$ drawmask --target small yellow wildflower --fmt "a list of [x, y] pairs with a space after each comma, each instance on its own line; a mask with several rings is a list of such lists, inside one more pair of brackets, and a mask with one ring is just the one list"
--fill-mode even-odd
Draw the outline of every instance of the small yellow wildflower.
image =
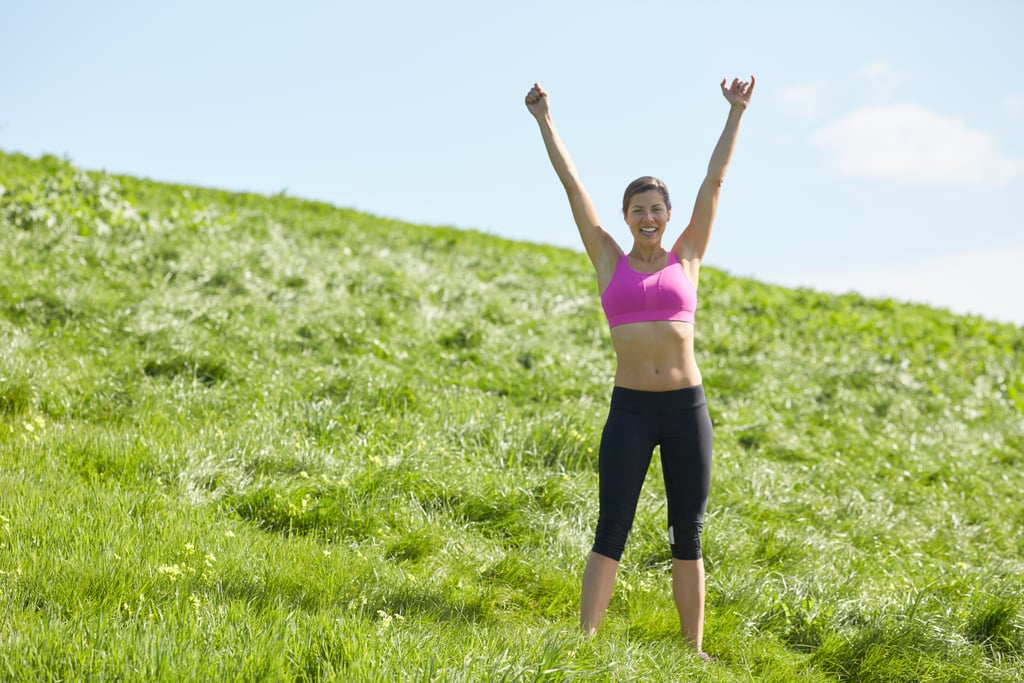
[[171, 579], [172, 583], [182, 576], [183, 572], [181, 565], [176, 563], [172, 565], [162, 565], [157, 568], [157, 573], [165, 574]]

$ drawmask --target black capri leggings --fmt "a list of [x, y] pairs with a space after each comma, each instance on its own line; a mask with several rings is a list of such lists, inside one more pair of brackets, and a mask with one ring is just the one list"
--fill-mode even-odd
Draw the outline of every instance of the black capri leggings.
[[612, 393], [609, 415], [603, 431], [599, 454], [599, 516], [592, 551], [617, 561], [621, 558], [634, 518], [641, 488], [656, 445], [660, 446], [662, 467], [667, 495], [669, 541], [673, 558], [684, 560], [701, 559], [701, 533], [710, 485], [713, 434], [702, 385], [665, 392], [639, 391], [616, 386]]

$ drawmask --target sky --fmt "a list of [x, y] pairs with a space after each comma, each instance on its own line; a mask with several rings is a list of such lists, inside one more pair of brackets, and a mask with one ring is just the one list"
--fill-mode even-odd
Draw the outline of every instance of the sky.
[[83, 168], [179, 183], [313, 199], [411, 223], [452, 226], [583, 251], [569, 209], [523, 97], [535, 81], [549, 91], [552, 115], [607, 230], [628, 250], [631, 240], [619, 208], [624, 187], [638, 175], [656, 175], [668, 183], [675, 208], [668, 241], [683, 229], [729, 107], [718, 89], [723, 78], [756, 76], [757, 83], [723, 190], [706, 263], [732, 274], [780, 285], [916, 302], [1024, 326], [1024, 42], [1024, 2], [1017, 0], [699, 2], [659, 0], [638, 4], [597, 0], [294, 2], [187, 0], [160, 3], [3, 0], [0, 14], [0, 149], [35, 156], [54, 153]]

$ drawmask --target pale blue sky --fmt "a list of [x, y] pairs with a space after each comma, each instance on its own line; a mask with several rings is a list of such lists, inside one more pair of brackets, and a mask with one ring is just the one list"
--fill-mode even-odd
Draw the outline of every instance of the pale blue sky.
[[378, 0], [374, 2], [95, 2], [5, 1], [0, 17], [0, 148], [32, 155], [55, 153], [82, 167], [192, 184], [312, 198], [410, 222], [455, 226], [580, 249], [570, 212], [522, 98], [535, 80], [551, 93], [552, 114], [607, 227], [626, 249], [630, 238], [618, 208], [624, 186], [639, 174], [659, 175], [673, 191], [675, 228], [681, 231], [728, 108], [717, 87], [722, 77], [757, 75], [758, 84], [725, 187], [707, 262], [731, 273], [775, 283], [913, 300], [1024, 325], [1024, 95], [1021, 0], [717, 3], [656, 0], [642, 4], [550, 0], [426, 2]]

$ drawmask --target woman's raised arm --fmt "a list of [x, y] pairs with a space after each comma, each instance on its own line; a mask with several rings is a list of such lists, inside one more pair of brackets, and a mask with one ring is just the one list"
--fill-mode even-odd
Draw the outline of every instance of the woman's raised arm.
[[742, 116], [749, 103], [754, 89], [755, 81], [753, 75], [748, 83], [735, 78], [728, 88], [724, 78], [720, 85], [723, 95], [731, 105], [724, 128], [711, 156], [706, 175], [699, 189], [690, 221], [673, 247], [673, 251], [684, 265], [693, 281], [706, 251], [709, 241], [721, 187], [734, 150]]
[[602, 228], [591, 198], [580, 180], [574, 164], [564, 144], [556, 131], [550, 112], [548, 94], [539, 84], [535, 84], [527, 94], [525, 100], [526, 106], [537, 122], [551, 163], [567, 195], [573, 215], [587, 254], [598, 273], [599, 286], [603, 287], [610, 279], [618, 259], [622, 252], [611, 236]]

